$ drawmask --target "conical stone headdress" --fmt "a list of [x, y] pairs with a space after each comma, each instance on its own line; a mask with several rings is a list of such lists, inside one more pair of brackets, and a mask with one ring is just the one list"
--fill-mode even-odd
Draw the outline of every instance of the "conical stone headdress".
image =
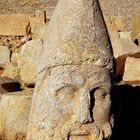
[[98, 1], [96, 0], [60, 0], [55, 10], [51, 20], [49, 24], [47, 34], [48, 32], [48, 37], [47, 41], [44, 41], [44, 43], [39, 63], [38, 72], [40, 72], [44, 69], [45, 69], [58, 66], [69, 65], [75, 65], [87, 61], [101, 67], [105, 67], [111, 69], [112, 69], [112, 59], [113, 61], [112, 51], [107, 31], [103, 18]]

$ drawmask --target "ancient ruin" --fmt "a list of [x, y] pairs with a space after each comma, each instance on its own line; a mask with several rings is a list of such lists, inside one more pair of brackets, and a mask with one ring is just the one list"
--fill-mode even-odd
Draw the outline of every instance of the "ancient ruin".
[[37, 82], [35, 88], [35, 92], [33, 96], [28, 132], [27, 136], [27, 140], [79, 140], [83, 138], [85, 140], [101, 140], [104, 138], [108, 138], [111, 134], [112, 127], [111, 122], [111, 115], [110, 113], [111, 101], [110, 97], [111, 93], [111, 77], [113, 69], [113, 55], [107, 31], [100, 7], [98, 0], [59, 0], [53, 15], [49, 23], [47, 33], [47, 40], [43, 42], [43, 47], [39, 59], [37, 71]]

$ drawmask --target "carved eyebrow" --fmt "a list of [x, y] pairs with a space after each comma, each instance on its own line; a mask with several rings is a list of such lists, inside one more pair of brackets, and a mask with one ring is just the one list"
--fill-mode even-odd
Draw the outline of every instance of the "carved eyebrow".
[[55, 91], [57, 92], [66, 87], [71, 87], [76, 90], [77, 88], [75, 85], [71, 84], [63, 84], [63, 86], [62, 86]]

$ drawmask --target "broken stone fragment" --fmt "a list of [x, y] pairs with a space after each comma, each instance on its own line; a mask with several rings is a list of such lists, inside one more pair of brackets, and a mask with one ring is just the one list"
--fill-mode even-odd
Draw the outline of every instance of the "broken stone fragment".
[[7, 93], [1, 96], [0, 105], [0, 139], [9, 140], [25, 140], [26, 138], [26, 134], [28, 123], [29, 115], [31, 104], [32, 93], [30, 92], [22, 92], [24, 91], [20, 92]]

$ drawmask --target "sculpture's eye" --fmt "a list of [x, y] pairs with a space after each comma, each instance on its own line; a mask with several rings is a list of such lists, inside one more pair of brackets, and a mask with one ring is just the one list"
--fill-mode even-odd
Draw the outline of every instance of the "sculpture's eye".
[[61, 88], [56, 91], [56, 96], [62, 96], [60, 97], [64, 96], [62, 97], [66, 96], [64, 97], [70, 97], [71, 98], [75, 96], [75, 93], [77, 89], [75, 87], [71, 86], [65, 86]]

